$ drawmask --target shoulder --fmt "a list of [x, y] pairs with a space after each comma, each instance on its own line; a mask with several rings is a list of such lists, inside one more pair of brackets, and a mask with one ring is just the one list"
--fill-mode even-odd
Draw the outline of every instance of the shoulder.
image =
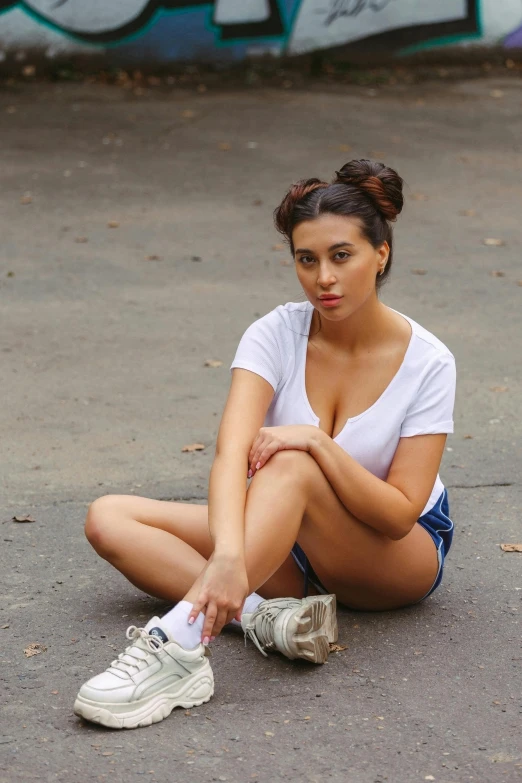
[[454, 362], [454, 356], [448, 347], [436, 336], [413, 319], [403, 313], [399, 313], [410, 323], [412, 330], [412, 353], [418, 357], [422, 356], [424, 360], [428, 362], [440, 360], [442, 362]]
[[248, 327], [249, 331], [263, 333], [284, 340], [286, 334], [295, 332], [299, 333], [303, 333], [310, 316], [310, 312], [314, 307], [308, 302], [302, 303], [288, 302], [283, 305], [279, 305], [264, 315], [260, 317]]

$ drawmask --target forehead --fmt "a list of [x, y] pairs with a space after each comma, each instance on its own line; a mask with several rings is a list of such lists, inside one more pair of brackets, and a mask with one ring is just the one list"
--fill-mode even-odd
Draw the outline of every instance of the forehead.
[[356, 217], [351, 217], [340, 215], [323, 214], [314, 219], [301, 222], [293, 230], [292, 239], [295, 247], [304, 247], [309, 249], [321, 247], [325, 245], [329, 246], [344, 241], [354, 244], [363, 240], [360, 220]]

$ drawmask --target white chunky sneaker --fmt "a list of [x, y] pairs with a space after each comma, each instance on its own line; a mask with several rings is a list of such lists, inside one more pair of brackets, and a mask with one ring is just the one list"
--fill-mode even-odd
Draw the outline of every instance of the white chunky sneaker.
[[287, 598], [264, 600], [253, 613], [242, 613], [241, 623], [245, 634], [245, 640], [248, 636], [266, 657], [268, 651], [277, 650], [290, 659], [302, 658], [311, 662], [321, 664], [325, 662], [329, 653], [329, 642], [337, 639], [336, 602], [335, 595], [320, 595], [303, 599]]
[[206, 647], [201, 644], [193, 650], [184, 649], [162, 628], [160, 619], [154, 616], [143, 629], [133, 626], [127, 628], [126, 636], [132, 643], [114, 660], [106, 671], [92, 678], [81, 687], [74, 705], [74, 713], [86, 720], [116, 729], [146, 726], [165, 719], [176, 706], [188, 708], [200, 705], [210, 699], [214, 691], [214, 681]]

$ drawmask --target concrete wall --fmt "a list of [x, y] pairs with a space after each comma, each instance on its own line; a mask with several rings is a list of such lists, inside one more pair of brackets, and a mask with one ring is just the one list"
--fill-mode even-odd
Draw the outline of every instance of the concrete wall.
[[185, 61], [213, 61], [230, 62], [268, 53], [275, 55], [294, 55], [318, 50], [345, 49], [347, 54], [363, 51], [371, 58], [371, 53], [391, 52], [396, 55], [440, 47], [480, 45], [485, 46], [522, 47], [522, 0], [215, 0], [209, 3], [202, 0], [26, 0], [19, 2], [0, 0], [0, 61], [23, 61], [37, 53], [51, 59], [67, 59], [74, 55], [101, 55], [107, 63], [118, 64], [167, 63]]

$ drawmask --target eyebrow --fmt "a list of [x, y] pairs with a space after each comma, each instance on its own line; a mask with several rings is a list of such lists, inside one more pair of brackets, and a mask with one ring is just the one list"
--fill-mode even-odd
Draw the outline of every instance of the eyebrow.
[[[354, 247], [353, 243], [347, 242], [340, 242], [335, 244], [328, 248], [328, 252], [331, 252], [335, 250], [345, 246]], [[297, 248], [295, 253], [306, 253], [313, 254], [313, 251], [305, 248]]]

